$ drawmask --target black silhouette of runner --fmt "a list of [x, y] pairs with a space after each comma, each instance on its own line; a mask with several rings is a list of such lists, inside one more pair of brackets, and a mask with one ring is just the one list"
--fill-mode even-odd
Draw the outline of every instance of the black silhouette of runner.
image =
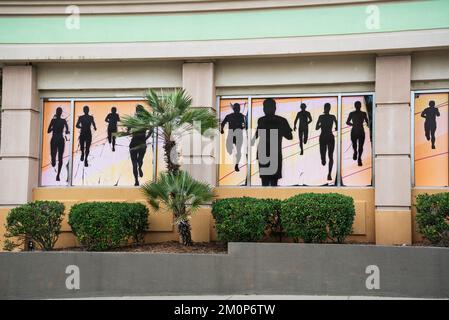
[[[139, 186], [139, 176], [143, 177], [144, 174], [142, 169], [144, 157], [147, 149], [146, 140], [151, 137], [153, 131], [151, 130], [147, 132], [143, 131], [133, 132], [129, 146], [130, 152], [130, 156], [133, 168], [133, 173], [135, 180], [135, 186]], [[136, 105], [136, 114], [138, 117], [139, 113], [145, 108], [142, 105]], [[128, 132], [130, 132], [130, 128], [127, 128]]]
[[[254, 138], [252, 140], [252, 144], [254, 144], [256, 139], [259, 138], [259, 143], [257, 149], [257, 157], [259, 164], [259, 172], [262, 182], [262, 186], [277, 186], [279, 178], [282, 178], [282, 164], [283, 160], [282, 151], [282, 141], [284, 137], [288, 140], [293, 140], [292, 130], [287, 120], [280, 116], [275, 115], [276, 109], [276, 101], [270, 98], [263, 101], [263, 106], [264, 116], [258, 119], [258, 124]], [[271, 150], [272, 144], [277, 142], [276, 149]], [[272, 136], [277, 138], [277, 141], [271, 141]], [[270, 154], [273, 150], [277, 154]]]
[[353, 104], [356, 110], [351, 112], [348, 116], [346, 123], [347, 125], [352, 127], [351, 132], [351, 139], [353, 150], [354, 150], [353, 159], [358, 161], [358, 166], [363, 166], [362, 159], [363, 149], [365, 141], [365, 135], [364, 122], [366, 122], [369, 128], [369, 122], [368, 118], [367, 113], [361, 110], [362, 105], [360, 101], [357, 101]]
[[326, 153], [328, 153], [329, 163], [329, 167], [327, 179], [329, 181], [333, 179], [331, 175], [334, 161], [333, 158], [335, 146], [335, 138], [332, 131], [333, 125], [335, 122], [335, 130], [338, 130], [337, 126], [338, 126], [337, 120], [335, 116], [330, 114], [331, 105], [327, 102], [324, 106], [324, 114], [320, 115], [316, 125], [316, 130], [321, 129], [321, 133], [319, 138], [320, 152], [322, 165], [325, 166], [326, 164]]
[[109, 123], [108, 124], [107, 132], [108, 134], [108, 140], [109, 144], [112, 144], [112, 151], [115, 152], [116, 138], [114, 134], [118, 131], [117, 126], [117, 124], [120, 120], [119, 113], [118, 115], [116, 106], [111, 108], [111, 113], [109, 113], [105, 119], [105, 122]]
[[224, 134], [224, 127], [228, 122], [229, 131], [226, 140], [226, 149], [228, 154], [232, 155], [233, 145], [237, 146], [236, 147], [236, 163], [234, 168], [236, 172], [240, 171], [238, 166], [241, 158], [242, 153], [243, 137], [243, 130], [246, 129], [246, 120], [244, 115], [240, 111], [240, 103], [236, 103], [232, 105], [233, 113], [226, 115], [224, 119], [221, 124], [221, 134]]
[[298, 133], [299, 137], [300, 151], [300, 155], [303, 155], [304, 151], [303, 150], [303, 144], [307, 144], [308, 138], [308, 131], [309, 125], [312, 121], [312, 118], [310, 112], [306, 111], [307, 107], [305, 103], [301, 103], [300, 107], [301, 111], [297, 113], [297, 115], [294, 122], [294, 129], [292, 130], [296, 131], [297, 125], [298, 120], [299, 122]]
[[436, 142], [435, 133], [437, 128], [437, 124], [436, 117], [440, 117], [440, 113], [438, 108], [435, 107], [435, 101], [430, 101], [429, 103], [429, 107], [423, 110], [422, 114], [421, 112], [421, 117], [425, 118], [424, 128], [425, 130], [425, 134], [427, 141], [431, 140], [432, 149], [435, 149], [435, 140]]
[[92, 136], [91, 127], [93, 127], [95, 131], [97, 130], [95, 122], [93, 116], [89, 115], [89, 107], [84, 105], [83, 109], [84, 115], [80, 116], [77, 121], [76, 128], [80, 129], [79, 141], [80, 145], [81, 152], [81, 156], [80, 160], [84, 162], [84, 166], [88, 168], [88, 158], [92, 141]]
[[50, 142], [51, 156], [51, 163], [52, 167], [56, 167], [56, 155], [58, 158], [58, 167], [57, 172], [56, 181], [60, 181], [60, 173], [62, 168], [63, 162], [63, 158], [65, 146], [65, 140], [63, 134], [65, 128], [65, 134], [69, 134], [69, 130], [68, 125], [66, 120], [61, 118], [62, 113], [63, 111], [61, 107], [56, 108], [56, 113], [50, 123], [47, 132], [52, 133], [52, 137]]

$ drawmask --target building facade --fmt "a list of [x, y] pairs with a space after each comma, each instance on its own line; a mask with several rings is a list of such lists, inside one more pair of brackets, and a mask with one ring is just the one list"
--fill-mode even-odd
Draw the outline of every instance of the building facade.
[[[214, 186], [218, 198], [248, 196], [274, 198], [284, 198], [303, 192], [336, 192], [354, 197], [357, 212], [350, 241], [383, 244], [410, 244], [422, 240], [416, 229], [413, 203], [417, 194], [443, 192], [449, 187], [449, 113], [449, 2], [441, 0], [419, 1], [282, 0], [226, 1], [201, 0], [139, 1], [91, 0], [66, 2], [38, 0], [31, 4], [26, 1], [1, 1], [0, 6], [0, 62], [2, 70], [2, 111], [0, 157], [0, 236], [4, 231], [4, 222], [10, 208], [34, 200], [59, 200], [69, 209], [74, 203], [86, 201], [145, 201], [135, 183], [155, 179], [164, 166], [160, 143], [153, 137], [148, 138], [139, 175], [133, 173], [134, 156], [130, 152], [128, 137], [112, 138], [113, 122], [120, 116], [133, 114], [136, 104], [145, 104], [145, 91], [149, 88], [160, 90], [186, 89], [193, 99], [194, 106], [211, 109], [223, 125], [223, 132], [210, 139], [202, 138], [200, 144], [181, 143], [182, 167], [197, 178]], [[276, 114], [283, 117], [293, 131], [293, 138], [282, 145], [282, 171], [276, 186], [262, 187], [255, 144], [251, 144], [252, 134], [264, 112], [263, 103], [271, 97], [276, 102]], [[178, 240], [172, 218], [168, 213], [151, 213], [147, 241]], [[191, 218], [193, 241], [210, 241], [216, 238], [210, 206], [205, 206]], [[246, 128], [238, 137], [232, 136], [226, 116], [241, 113]], [[76, 241], [65, 219], [58, 246], [76, 246]], [[328, 135], [323, 128], [323, 114], [334, 116], [335, 126]], [[80, 123], [90, 116], [96, 128], [83, 133]]]

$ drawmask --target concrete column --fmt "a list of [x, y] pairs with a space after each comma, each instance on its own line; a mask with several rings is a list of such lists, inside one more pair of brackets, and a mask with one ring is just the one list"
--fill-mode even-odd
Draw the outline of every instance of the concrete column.
[[[198, 135], [193, 137], [189, 149], [183, 144], [182, 149], [183, 164], [182, 169], [188, 171], [194, 178], [212, 185], [216, 187], [217, 179], [217, 165], [215, 161], [216, 157], [217, 149], [215, 145], [210, 145], [216, 142], [208, 138], [203, 138]], [[194, 107], [207, 107], [211, 112], [216, 112], [216, 99], [215, 94], [214, 67], [213, 63], [208, 62], [206, 63], [187, 63], [183, 64], [182, 75], [183, 87], [192, 98]]]
[[384, 56], [376, 58], [376, 104], [375, 135], [375, 204], [376, 208], [375, 217], [376, 243], [384, 245], [411, 244], [412, 240], [411, 201], [411, 173], [410, 104], [411, 58], [408, 54], [401, 56]]
[[5, 206], [22, 204], [32, 200], [32, 190], [38, 185], [39, 149], [40, 123], [39, 118], [40, 106], [36, 80], [36, 69], [31, 66], [3, 66], [2, 117], [1, 144], [0, 153], [0, 180], [3, 187], [0, 193], [0, 205]]

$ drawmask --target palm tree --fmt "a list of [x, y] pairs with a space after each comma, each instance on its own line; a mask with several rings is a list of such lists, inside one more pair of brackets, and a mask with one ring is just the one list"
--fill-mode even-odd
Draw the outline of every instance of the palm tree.
[[130, 135], [137, 132], [154, 132], [163, 144], [167, 173], [162, 173], [155, 182], [148, 182], [141, 187], [150, 204], [154, 209], [159, 209], [159, 203], [162, 203], [173, 212], [180, 236], [184, 245], [192, 245], [189, 217], [202, 204], [209, 201], [213, 198], [212, 188], [208, 185], [195, 180], [187, 173], [180, 170], [178, 159], [177, 140], [183, 135], [191, 132], [195, 129], [194, 124], [200, 123], [200, 134], [204, 135], [208, 130], [218, 128], [218, 123], [215, 114], [204, 108], [192, 107], [192, 98], [182, 89], [178, 89], [172, 92], [158, 94], [153, 90], [149, 90], [147, 97], [148, 104], [151, 106], [151, 110], [142, 109], [133, 116], [124, 116], [120, 125], [130, 129], [120, 135]]
[[188, 246], [192, 245], [191, 233], [191, 229], [189, 221], [189, 216], [197, 210], [204, 203], [212, 201], [214, 194], [211, 186], [205, 183], [198, 182], [190, 176], [190, 174], [184, 171], [179, 171], [176, 173], [161, 173], [157, 181], [144, 184], [142, 189], [150, 204], [155, 210], [159, 210], [161, 203], [174, 214], [179, 234], [181, 238], [183, 245]]
[[176, 142], [182, 135], [187, 134], [193, 131], [195, 122], [201, 124], [200, 130], [203, 136], [208, 130], [218, 128], [218, 122], [216, 116], [206, 108], [192, 107], [192, 98], [188, 95], [184, 89], [177, 89], [171, 92], [163, 92], [159, 95], [153, 90], [149, 90], [147, 94], [147, 102], [151, 106], [151, 110], [144, 109], [136, 115], [123, 117], [120, 125], [131, 129], [126, 133], [120, 135], [129, 135], [135, 132], [141, 132], [152, 131], [156, 133], [163, 144], [165, 161], [168, 172], [175, 173], [179, 170], [177, 143]]

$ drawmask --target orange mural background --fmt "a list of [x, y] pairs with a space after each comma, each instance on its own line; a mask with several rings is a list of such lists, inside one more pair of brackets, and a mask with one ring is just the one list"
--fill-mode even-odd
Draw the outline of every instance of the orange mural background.
[[[110, 113], [112, 107], [117, 107], [117, 112], [121, 118], [125, 115], [131, 115], [135, 113], [135, 108], [138, 103], [148, 107], [145, 101], [77, 101], [75, 105], [74, 125], [73, 130], [74, 134], [73, 155], [73, 176], [72, 184], [78, 186], [92, 185], [113, 186], [134, 186], [134, 177], [132, 171], [132, 164], [129, 149], [130, 137], [116, 137], [116, 151], [113, 153], [107, 139], [107, 130], [108, 124], [105, 120], [106, 116]], [[80, 160], [79, 131], [75, 126], [79, 116], [83, 115], [83, 106], [89, 106], [90, 110], [89, 114], [93, 116], [97, 127], [97, 131], [92, 130], [92, 142], [88, 159], [90, 165], [86, 168]], [[139, 179], [141, 183], [149, 181], [153, 179], [153, 161], [152, 138], [147, 139], [147, 150], [143, 162], [143, 168], [144, 176]], [[118, 131], [126, 130], [119, 126]]]
[[[242, 156], [239, 163], [239, 172], [234, 171], [236, 150], [234, 145], [233, 154], [229, 154], [226, 149], [226, 138], [229, 134], [228, 123], [224, 128], [224, 134], [220, 134], [220, 145], [219, 168], [219, 186], [243, 186], [247, 185], [247, 159], [246, 155], [248, 146], [247, 143], [248, 141], [247, 136], [244, 133], [242, 149]], [[239, 103], [241, 107], [240, 113], [246, 116], [248, 115], [248, 99], [221, 99], [219, 108], [220, 126], [226, 115], [227, 115], [233, 112], [231, 104]]]
[[357, 161], [353, 161], [353, 151], [351, 137], [351, 127], [345, 124], [349, 114], [349, 113], [355, 110], [354, 105], [355, 101], [360, 101], [362, 105], [362, 111], [366, 112], [369, 118], [368, 112], [364, 96], [344, 96], [342, 99], [341, 132], [341, 169], [342, 185], [347, 186], [368, 186], [372, 185], [372, 142], [370, 138], [370, 131], [368, 126], [364, 122], [365, 136], [365, 140], [362, 158], [363, 167], [358, 166]]
[[[431, 94], [416, 94], [415, 97], [414, 131], [415, 153], [415, 186], [441, 187], [448, 186], [448, 168], [449, 164], [448, 151], [448, 105], [449, 93], [433, 93]], [[436, 141], [435, 145], [436, 149], [431, 149], [431, 142], [426, 140], [424, 126], [425, 119], [421, 117], [422, 111], [429, 106], [431, 100], [435, 101], [436, 105], [440, 112], [440, 117], [437, 117], [437, 127], [435, 135]]]
[[[68, 186], [68, 176], [69, 156], [71, 144], [71, 137], [72, 130], [71, 125], [72, 121], [71, 114], [71, 102], [53, 102], [45, 101], [43, 108], [43, 116], [42, 139], [41, 168], [41, 172], [40, 185], [45, 186]], [[51, 165], [51, 159], [50, 152], [51, 154], [50, 144], [52, 136], [52, 133], [47, 133], [49, 125], [55, 114], [58, 107], [61, 107], [63, 111], [61, 118], [66, 119], [70, 132], [68, 135], [64, 134], [66, 140], [65, 145], [63, 159], [63, 165], [60, 176], [60, 182], [56, 181], [57, 169], [57, 164], [54, 169]]]

